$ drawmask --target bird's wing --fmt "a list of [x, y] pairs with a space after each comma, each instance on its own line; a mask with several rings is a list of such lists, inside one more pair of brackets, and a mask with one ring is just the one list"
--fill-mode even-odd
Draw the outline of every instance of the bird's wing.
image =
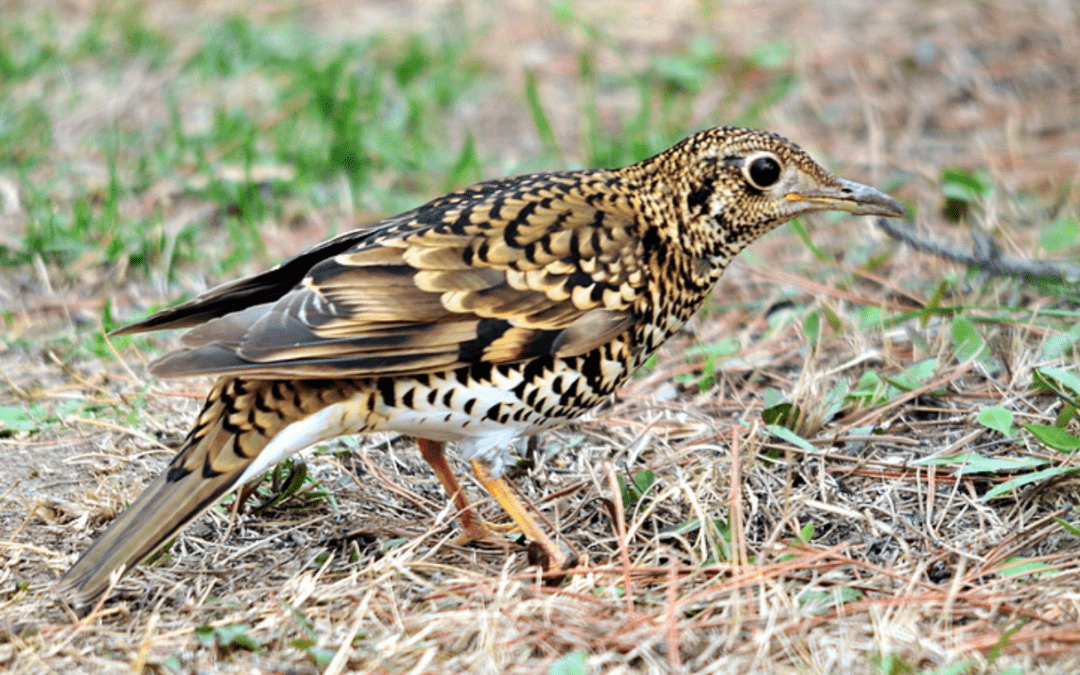
[[[162, 376], [206, 374], [274, 378], [359, 377], [432, 373], [479, 362], [508, 363], [546, 355], [571, 356], [585, 353], [624, 332], [633, 322], [633, 305], [646, 281], [642, 243], [631, 210], [603, 186], [599, 172], [540, 174], [476, 186], [453, 194], [373, 228], [332, 239], [259, 276], [225, 285], [125, 331], [194, 326], [183, 336], [183, 347], [154, 363], [153, 372]], [[288, 281], [301, 276], [301, 280], [285, 290]]]

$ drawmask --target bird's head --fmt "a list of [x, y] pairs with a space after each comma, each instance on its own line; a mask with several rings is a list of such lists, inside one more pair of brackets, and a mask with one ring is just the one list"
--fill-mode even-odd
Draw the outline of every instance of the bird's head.
[[901, 217], [906, 212], [899, 202], [875, 188], [837, 177], [816, 162], [796, 144], [769, 132], [733, 127], [719, 127], [697, 133], [665, 152], [639, 165], [666, 185], [666, 192], [681, 216], [675, 220], [681, 232], [668, 232], [687, 243], [687, 238], [708, 241], [713, 254], [728, 258], [766, 232], [798, 216], [815, 211], [828, 210], [846, 211], [853, 214]]

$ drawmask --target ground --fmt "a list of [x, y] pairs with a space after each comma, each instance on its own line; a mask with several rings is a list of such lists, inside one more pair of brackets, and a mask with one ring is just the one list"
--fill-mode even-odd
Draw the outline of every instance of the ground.
[[710, 304], [614, 400], [577, 423], [543, 434], [515, 471], [514, 484], [585, 565], [558, 585], [542, 585], [513, 537], [502, 547], [456, 546], [453, 512], [410, 439], [382, 435], [340, 440], [308, 452], [302, 492], [268, 505], [287, 471], [198, 520], [161, 558], [123, 578], [106, 602], [81, 619], [55, 593], [53, 583], [170, 456], [199, 410], [208, 382], [152, 380], [145, 364], [175, 342], [175, 335], [106, 340], [105, 331], [223, 281], [254, 272], [332, 234], [404, 210], [459, 184], [529, 170], [627, 164], [698, 129], [727, 122], [769, 128], [798, 142], [839, 175], [883, 188], [906, 203], [917, 235], [965, 251], [977, 232], [1014, 258], [1060, 261], [1080, 259], [1077, 176], [1080, 165], [1080, 24], [1066, 2], [582, 2], [231, 2], [96, 3], [76, 0], [52, 5], [0, 1], [0, 452], [0, 668], [19, 673], [449, 673], [767, 672], [772, 673], [1065, 673], [1080, 669], [1080, 538], [1075, 471], [1080, 320], [1076, 285], [994, 277], [897, 244], [865, 220], [822, 216], [783, 228], [752, 247], [726, 272]]

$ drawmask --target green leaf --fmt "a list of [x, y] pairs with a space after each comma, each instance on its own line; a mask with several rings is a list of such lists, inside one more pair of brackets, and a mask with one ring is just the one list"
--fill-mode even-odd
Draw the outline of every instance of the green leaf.
[[981, 171], [971, 173], [959, 170], [948, 169], [943, 172], [942, 179], [942, 195], [948, 199], [955, 200], [970, 204], [976, 203], [989, 195], [992, 189], [988, 174]]
[[197, 639], [201, 646], [208, 648], [215, 646], [226, 651], [237, 648], [252, 651], [257, 651], [261, 649], [261, 643], [255, 638], [248, 634], [247, 627], [237, 624], [228, 624], [218, 627], [203, 625], [196, 628], [194, 632]]
[[1063, 452], [1073, 452], [1080, 449], [1080, 439], [1058, 426], [1033, 424], [1023, 424], [1022, 426], [1030, 432], [1043, 444], [1053, 449]]
[[218, 645], [224, 648], [240, 648], [251, 651], [258, 651], [261, 647], [261, 643], [256, 639], [248, 634], [247, 627], [237, 624], [228, 624], [218, 627], [214, 631], [216, 640]]
[[414, 36], [409, 42], [405, 55], [394, 69], [394, 75], [400, 85], [407, 86], [421, 75], [429, 68], [431, 60], [418, 36]]
[[33, 412], [43, 412], [39, 405], [28, 408], [9, 406], [0, 406], [0, 435], [5, 431], [36, 431], [43, 426], [43, 421], [36, 418], [40, 417]]
[[316, 664], [324, 667], [329, 665], [336, 653], [336, 651], [332, 649], [316, 647], [313, 647], [307, 650], [309, 655]]
[[1037, 561], [1031, 561], [1022, 557], [1010, 557], [1005, 561], [1006, 566], [1002, 567], [997, 570], [997, 574], [1006, 577], [1012, 577], [1019, 578], [1029, 576], [1037, 578], [1046, 573], [1052, 573], [1056, 572], [1045, 563]]
[[586, 651], [582, 650], [576, 650], [561, 657], [549, 666], [548, 675], [587, 675], [588, 671], [587, 659], [588, 655]]
[[934, 293], [919, 313], [919, 320], [920, 328], [925, 328], [929, 323], [929, 321], [939, 308], [942, 300], [949, 285], [948, 281], [943, 279], [938, 284]]
[[[884, 381], [901, 391], [907, 392], [922, 386], [937, 372], [938, 362], [936, 358], [925, 359], [907, 368], [902, 372], [891, 376], [883, 377]], [[861, 378], [859, 388], [865, 387]], [[896, 392], [889, 392], [890, 397]], [[866, 372], [862, 378], [866, 378]]]
[[293, 639], [291, 643], [293, 648], [303, 651], [309, 650], [316, 645], [316, 639], [307, 637]]
[[197, 627], [194, 631], [195, 637], [202, 647], [208, 648], [215, 646], [214, 631], [214, 627], [207, 625], [203, 625]]
[[769, 432], [809, 452], [818, 453], [818, 449], [806, 440], [797, 435], [795, 432], [785, 427], [779, 426], [774, 424], [766, 425], [766, 428]]
[[873, 329], [881, 329], [883, 325], [882, 313], [880, 307], [864, 305], [858, 309], [859, 316], [859, 320], [858, 324], [860, 329], [864, 330]]
[[1054, 425], [1063, 428], [1071, 422], [1075, 417], [1078, 409], [1071, 403], [1064, 403], [1055, 420]]
[[1080, 467], [1062, 467], [1058, 466], [1037, 471], [1009, 480], [994, 487], [983, 496], [983, 500], [989, 500], [1010, 492], [1021, 486], [1079, 472], [1080, 472]]
[[909, 392], [921, 386], [922, 382], [913, 377], [907, 372], [902, 372], [892, 376], [885, 376], [884, 381], [903, 392]]
[[998, 432], [1007, 438], [1012, 438], [1017, 435], [1017, 431], [1013, 424], [1013, 413], [1007, 409], [996, 406], [991, 406], [980, 411], [977, 416], [977, 421], [989, 428]]
[[808, 343], [812, 346], [816, 346], [819, 342], [821, 334], [821, 322], [819, 313], [816, 311], [811, 311], [806, 316], [803, 322], [803, 331]]
[[781, 40], [772, 40], [759, 43], [752, 52], [749, 60], [758, 67], [764, 69], [776, 69], [784, 66], [790, 62], [792, 57], [792, 48], [789, 42]]
[[961, 454], [937, 458], [930, 458], [918, 461], [917, 464], [927, 465], [958, 466], [962, 475], [977, 473], [993, 473], [1031, 470], [1046, 464], [1048, 460], [1033, 457], [1017, 458], [1002, 457], [986, 458], [973, 453], [961, 453]]
[[1063, 358], [1068, 348], [1080, 341], [1080, 337], [1072, 332], [1064, 332], [1050, 335], [1044, 340], [1042, 351], [1043, 357], [1049, 360], [1055, 360]]
[[622, 497], [623, 503], [625, 507], [632, 507], [636, 505], [655, 481], [655, 473], [647, 469], [635, 473], [632, 477], [631, 482], [627, 482], [624, 476], [618, 476], [618, 481]]
[[962, 363], [970, 360], [979, 357], [986, 347], [985, 341], [976, 329], [973, 323], [963, 316], [955, 316], [952, 322], [951, 335], [954, 346], [954, 352], [958, 361]]
[[1040, 237], [1040, 244], [1047, 252], [1056, 253], [1068, 248], [1080, 241], [1080, 225], [1073, 217], [1063, 217], [1052, 221], [1043, 231]]
[[820, 311], [826, 321], [833, 331], [840, 332], [843, 328], [843, 322], [838, 314], [829, 306], [826, 305], [821, 307]]
[[1053, 519], [1066, 530], [1070, 534], [1075, 538], [1080, 538], [1080, 528], [1060, 518]]
[[785, 402], [786, 400], [784, 394], [775, 388], [769, 387], [762, 392], [762, 397], [764, 405], [767, 408], [775, 406]]
[[830, 590], [808, 591], [801, 594], [798, 599], [800, 606], [808, 606], [815, 607], [815, 613], [822, 613], [838, 606], [860, 599], [864, 596], [860, 591], [844, 586], [837, 586]]
[[885, 388], [882, 384], [882, 378], [876, 373], [872, 371], [865, 371], [860, 377], [854, 388], [846, 397], [848, 401], [872, 405], [880, 402], [883, 398]]
[[920, 382], [924, 382], [932, 377], [937, 370], [938, 366], [938, 358], [927, 358], [905, 369], [909, 374]]
[[[1033, 377], [1034, 385], [1038, 388], [1051, 391], [1061, 391], [1053, 386], [1050, 381], [1058, 383], [1062, 387], [1071, 391], [1073, 395], [1080, 396], [1080, 378], [1075, 373], [1055, 367], [1042, 367], [1033, 372]], [[1042, 380], [1036, 376], [1041, 376]]]
[[[965, 675], [974, 670], [972, 661], [960, 661], [933, 671], [927, 671], [924, 675]], [[1004, 672], [998, 675], [1005, 675]]]
[[633, 479], [635, 485], [640, 492], [644, 493], [652, 486], [655, 481], [655, 474], [652, 470], [646, 469], [634, 474]]
[[693, 54], [673, 54], [661, 58], [654, 64], [654, 77], [665, 84], [670, 89], [691, 94], [696, 94], [702, 90], [708, 81], [709, 73], [708, 64], [704, 63]]
[[800, 410], [791, 403], [785, 402], [764, 409], [762, 412], [762, 418], [767, 424], [781, 426], [790, 428], [796, 426], [800, 415]]
[[276, 465], [270, 472], [271, 495], [265, 502], [256, 507], [256, 510], [265, 510], [281, 504], [300, 491], [306, 481], [308, 474], [307, 462], [298, 457], [288, 459]]
[[847, 380], [840, 379], [830, 389], [825, 395], [821, 402], [822, 406], [819, 408], [821, 419], [830, 420], [838, 416], [845, 407], [850, 391]]

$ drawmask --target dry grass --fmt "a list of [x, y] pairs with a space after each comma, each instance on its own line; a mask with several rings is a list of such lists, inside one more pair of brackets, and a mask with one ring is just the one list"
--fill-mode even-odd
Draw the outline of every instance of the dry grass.
[[[542, 436], [533, 464], [513, 481], [567, 544], [590, 563], [557, 586], [542, 585], [516, 542], [495, 550], [453, 546], [454, 520], [439, 487], [408, 439], [370, 436], [322, 449], [309, 467], [330, 498], [303, 500], [258, 512], [218, 509], [187, 530], [160, 565], [139, 568], [119, 583], [110, 601], [80, 620], [52, 595], [51, 584], [165, 461], [201, 403], [202, 382], [143, 382], [143, 353], [128, 348], [113, 361], [64, 362], [45, 349], [3, 351], [3, 404], [91, 399], [118, 412], [113, 421], [74, 417], [35, 434], [0, 437], [0, 668], [19, 673], [343, 673], [537, 673], [576, 649], [588, 653], [588, 672], [807, 673], [983, 672], [1072, 673], [1080, 668], [1080, 544], [1055, 519], [1074, 521], [1080, 483], [1066, 476], [990, 501], [981, 496], [1005, 477], [919, 463], [964, 451], [989, 456], [1046, 456], [1036, 444], [1017, 446], [974, 420], [987, 405], [1005, 405], [1026, 422], [1053, 423], [1060, 402], [1029, 388], [1046, 333], [1040, 325], [995, 321], [979, 325], [1002, 369], [954, 360], [947, 319], [909, 320], [865, 330], [855, 326], [856, 307], [877, 307], [890, 314], [927, 305], [941, 276], [963, 272], [900, 249], [871, 271], [839, 252], [888, 246], [845, 221], [839, 228], [815, 222], [814, 244], [833, 255], [830, 276], [789, 230], [766, 238], [722, 279], [716, 310], [665, 347], [655, 369], [634, 380], [612, 404], [578, 423]], [[985, 168], [997, 189], [976, 221], [1014, 253], [1037, 257], [1041, 222], [1052, 213], [1076, 214], [1080, 40], [1074, 8], [1053, 3], [760, 3], [722, 2], [704, 19], [696, 3], [585, 3], [580, 12], [610, 19], [633, 58], [649, 59], [692, 35], [710, 36], [738, 55], [783, 36], [792, 42], [799, 88], [766, 113], [770, 127], [799, 141], [858, 181], [909, 172], [899, 196], [918, 206], [919, 226], [944, 239], [965, 240], [961, 227], [943, 224], [937, 181], [943, 167]], [[478, 53], [503, 80], [502, 96], [519, 90], [522, 64], [537, 70], [559, 139], [569, 148], [578, 131], [570, 46], [585, 38], [528, 3], [462, 5], [487, 36]], [[48, 344], [100, 310], [102, 296], [137, 297], [150, 291], [88, 269], [96, 283], [53, 291], [43, 266], [0, 282], [16, 334]], [[941, 364], [925, 385], [877, 405], [832, 416], [824, 408], [827, 391], [869, 369], [892, 376], [929, 357]], [[298, 19], [337, 37], [353, 22], [382, 29], [425, 20], [440, 2], [342, 3], [307, 3]], [[498, 107], [487, 101], [457, 122], [507, 165], [539, 149], [521, 105]], [[975, 308], [1060, 306], [1060, 302], [1010, 283], [972, 279], [947, 304]], [[764, 390], [777, 389], [805, 412], [798, 428], [813, 449], [772, 437], [760, 429]], [[676, 380], [702, 371], [687, 349], [735, 338], [736, 356], [720, 360], [710, 387]], [[268, 256], [284, 254], [324, 234], [324, 214], [307, 214], [308, 229], [272, 231]], [[804, 311], [785, 311], [788, 302], [841, 316], [842, 330], [826, 329], [814, 348], [804, 334]], [[195, 635], [201, 627], [239, 626], [260, 645], [205, 646]], [[179, 32], [199, 23], [182, 3], [160, 3], [149, 19]], [[618, 484], [645, 468], [655, 473], [653, 485], [636, 503], [626, 503]], [[1049, 565], [1042, 577], [1002, 574], [1014, 555]], [[78, 1], [64, 6], [69, 21], [85, 21], [86, 9]], [[163, 206], [180, 219], [192, 205], [174, 199]], [[228, 11], [227, 3], [203, 2], [205, 15]]]

